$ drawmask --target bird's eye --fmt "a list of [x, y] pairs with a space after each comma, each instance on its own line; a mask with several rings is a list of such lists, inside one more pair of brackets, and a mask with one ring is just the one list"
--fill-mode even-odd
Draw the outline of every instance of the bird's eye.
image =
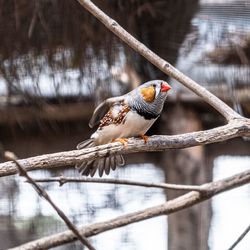
[[155, 88], [156, 86], [156, 84], [151, 85]]

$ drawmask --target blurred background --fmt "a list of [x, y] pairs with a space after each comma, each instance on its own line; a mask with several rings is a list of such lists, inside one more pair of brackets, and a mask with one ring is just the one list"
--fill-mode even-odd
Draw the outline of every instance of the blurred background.
[[[98, 103], [108, 97], [124, 94], [147, 80], [158, 79], [167, 80], [173, 87], [165, 106], [163, 114], [148, 134], [175, 134], [212, 128], [226, 123], [222, 117], [202, 100], [175, 81], [169, 78], [121, 42], [74, 0], [0, 0], [0, 144], [4, 149], [13, 151], [21, 158], [61, 151], [73, 150], [78, 142], [88, 138], [93, 131], [87, 125], [94, 108]], [[147, 46], [189, 76], [210, 90], [244, 116], [249, 117], [250, 113], [250, 0], [94, 0], [95, 3]], [[248, 185], [221, 195], [209, 201], [169, 216], [155, 218], [98, 235], [91, 239], [97, 249], [131, 249], [146, 250], [153, 249], [186, 250], [227, 249], [250, 223], [250, 190]], [[237, 138], [226, 142], [180, 150], [169, 150], [163, 153], [152, 153], [130, 154], [126, 159], [127, 165], [113, 172], [109, 177], [154, 182], [165, 182], [183, 184], [199, 184], [223, 178], [250, 168], [250, 142], [241, 138]], [[85, 225], [110, 219], [120, 215], [163, 203], [167, 199], [177, 197], [181, 192], [114, 185], [86, 184], [65, 184], [62, 188], [55, 184], [47, 184], [43, 185], [56, 203], [76, 225]], [[55, 213], [20, 176], [1, 177], [0, 188], [0, 249], [7, 249], [35, 239], [65, 230], [65, 226]], [[72, 165], [66, 168], [47, 171], [34, 171], [30, 174], [34, 177], [67, 176], [78, 176]], [[250, 235], [247, 235], [236, 249], [241, 250], [249, 249]], [[83, 249], [79, 243], [72, 243], [55, 249]]]

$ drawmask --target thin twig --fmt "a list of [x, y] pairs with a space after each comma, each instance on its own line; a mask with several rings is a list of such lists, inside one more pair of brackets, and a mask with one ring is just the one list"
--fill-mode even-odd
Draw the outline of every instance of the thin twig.
[[41, 198], [42, 197], [51, 205], [67, 226], [75, 235], [84, 246], [91, 250], [95, 250], [95, 249], [88, 240], [85, 236], [82, 236], [74, 225], [59, 207], [57, 207], [50, 197], [47, 192], [30, 177], [26, 171], [17, 160], [17, 158], [14, 153], [7, 151], [6, 151], [4, 155], [6, 159], [14, 161], [19, 171], [20, 176], [25, 177], [27, 180], [32, 186], [38, 194]]
[[190, 191], [195, 191], [204, 192], [207, 190], [202, 187], [197, 185], [183, 185], [164, 183], [151, 183], [135, 181], [120, 179], [104, 178], [100, 178], [74, 177], [70, 177], [58, 176], [60, 177], [40, 178], [34, 178], [33, 180], [36, 182], [59, 182], [60, 187], [66, 183], [70, 183], [74, 182], [81, 183], [92, 183], [113, 184], [128, 185], [155, 188], [171, 189], [175, 190]]
[[229, 121], [237, 118], [242, 117], [221, 100], [214, 95], [203, 87], [182, 73], [166, 61], [153, 52], [143, 44], [135, 38], [123, 28], [114, 20], [107, 15], [100, 9], [90, 0], [78, 0], [79, 3], [100, 21], [112, 32], [129, 46], [139, 53], [163, 72], [175, 79], [191, 90], [199, 96], [205, 101], [216, 109], [220, 113]]
[[[209, 199], [214, 196], [218, 194], [237, 187], [250, 183], [250, 169], [239, 174], [237, 174], [225, 179], [201, 185], [208, 191], [205, 193], [194, 191], [189, 192], [174, 199], [168, 201], [160, 205], [152, 207], [135, 212], [123, 215], [110, 220], [105, 221], [100, 223], [96, 223], [85, 227], [83, 226], [79, 228], [80, 233], [86, 237], [97, 235], [104, 232], [148, 219], [155, 217], [164, 215], [168, 215], [192, 206]], [[64, 232], [60, 233], [33, 241], [12, 249], [10, 250], [28, 250], [45, 249], [54, 247], [58, 246], [75, 241], [76, 237], [69, 230]]]
[[233, 250], [238, 244], [247, 234], [250, 230], [250, 224], [244, 231], [232, 245], [228, 250]]

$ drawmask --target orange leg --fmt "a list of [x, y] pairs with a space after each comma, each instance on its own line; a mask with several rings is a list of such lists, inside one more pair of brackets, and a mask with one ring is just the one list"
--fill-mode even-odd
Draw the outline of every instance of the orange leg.
[[118, 139], [113, 139], [112, 142], [118, 142], [122, 143], [126, 148], [128, 140], [127, 138], [116, 138]]
[[144, 141], [145, 145], [147, 142], [149, 137], [145, 135], [139, 135], [139, 137], [141, 137]]

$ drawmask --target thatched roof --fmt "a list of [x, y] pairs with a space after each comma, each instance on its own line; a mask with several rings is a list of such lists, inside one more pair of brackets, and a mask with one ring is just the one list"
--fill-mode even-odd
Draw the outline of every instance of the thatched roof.
[[[11, 1], [4, 0], [0, 4], [0, 81], [6, 84], [0, 88], [0, 95], [4, 92], [7, 96], [0, 98], [0, 105], [14, 106], [22, 112], [26, 112], [30, 105], [34, 106], [37, 119], [50, 119], [52, 113], [47, 113], [46, 105], [51, 105], [55, 110], [61, 105], [68, 103], [73, 106], [79, 101], [89, 101], [96, 102], [110, 95], [115, 95], [127, 91], [131, 86], [122, 84], [125, 73], [128, 82], [134, 86], [145, 80], [156, 78], [167, 78], [162, 73], [140, 56], [124, 45], [100, 23], [79, 5], [77, 1], [59, 0], [31, 1], [27, 0]], [[161, 56], [174, 64], [179, 57], [178, 67], [200, 83], [215, 83], [224, 87], [226, 78], [230, 77], [232, 81], [237, 82], [234, 87], [240, 82], [246, 84], [250, 82], [246, 75], [249, 71], [246, 58], [239, 57], [238, 50], [233, 50], [228, 46], [222, 47], [210, 39], [214, 32], [213, 27], [227, 27], [226, 23], [231, 21], [225, 16], [232, 11], [231, 6], [235, 5], [231, 2], [223, 5], [209, 4], [202, 5], [197, 13], [198, 0], [177, 0], [173, 1], [143, 0], [95, 0], [96, 4], [114, 18], [136, 37]], [[184, 102], [197, 102], [197, 98], [182, 91], [176, 90], [177, 96], [182, 98]], [[244, 86], [244, 94], [240, 88], [235, 96], [245, 103], [248, 95]], [[248, 58], [249, 43], [244, 42], [243, 51]], [[207, 52], [206, 45], [210, 44], [218, 46], [214, 50]], [[248, 10], [243, 8], [243, 14], [235, 13], [237, 21]], [[190, 59], [192, 53], [200, 56], [197, 61]], [[33, 119], [32, 111], [29, 116], [23, 116], [26, 120]], [[223, 99], [228, 90], [219, 92]], [[234, 71], [227, 67], [228, 62], [233, 65]], [[241, 4], [237, 3], [237, 12], [241, 9]], [[208, 57], [214, 65], [207, 64]], [[204, 23], [208, 28], [204, 35]], [[232, 86], [227, 86], [227, 88], [232, 92]], [[4, 118], [9, 113], [4, 111]], [[220, 70], [218, 63], [223, 64]], [[225, 45], [224, 39], [219, 40]], [[245, 32], [241, 37], [245, 39]]]
[[[158, 72], [153, 68], [150, 69], [147, 62], [125, 46], [125, 47], [100, 23], [79, 5], [77, 1], [59, 0], [34, 1], [24, 0], [18, 1], [1, 1], [0, 5], [0, 74], [10, 86], [8, 91], [15, 92], [14, 89], [18, 87], [18, 83], [26, 76], [38, 75], [46, 64], [50, 69], [50, 73], [58, 70], [65, 71], [72, 69], [77, 69], [82, 72], [84, 66], [89, 66], [88, 71], [93, 70], [93, 76], [99, 72], [95, 71], [91, 65], [93, 58], [101, 63], [104, 59], [109, 66], [120, 60], [120, 54], [118, 53], [121, 49], [127, 56], [126, 60], [133, 64], [137, 71], [145, 78], [152, 77], [153, 71]], [[176, 60], [179, 47], [188, 31], [189, 24], [198, 4], [198, 0], [191, 0], [187, 2], [182, 0], [172, 1], [139, 0], [103, 1], [100, 0], [95, 2], [109, 14], [121, 23], [128, 30], [151, 48], [164, 57], [168, 54], [168, 58], [173, 64]], [[182, 12], [181, 18], [177, 18], [176, 13]]]

